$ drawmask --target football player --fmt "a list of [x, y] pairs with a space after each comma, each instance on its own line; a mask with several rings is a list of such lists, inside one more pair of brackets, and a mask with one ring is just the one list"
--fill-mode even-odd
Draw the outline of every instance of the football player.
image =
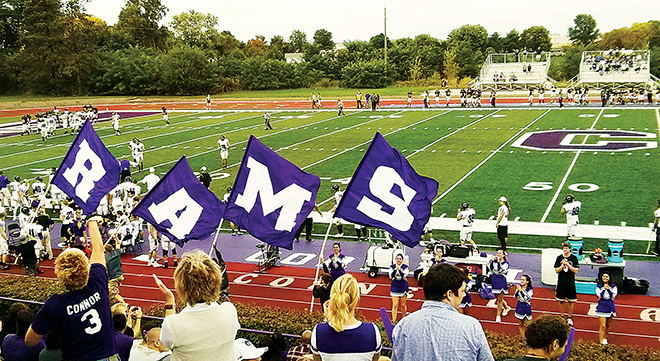
[[472, 239], [473, 227], [474, 219], [476, 211], [472, 208], [470, 208], [469, 203], [463, 202], [458, 210], [457, 221], [463, 221], [462, 227], [460, 231], [460, 243], [464, 245], [466, 241], [473, 245], [475, 244]]
[[567, 225], [567, 237], [575, 237], [575, 233], [576, 227], [579, 222], [579, 213], [582, 205], [580, 201], [576, 201], [573, 195], [568, 194], [563, 201], [560, 211], [561, 215], [566, 215]]

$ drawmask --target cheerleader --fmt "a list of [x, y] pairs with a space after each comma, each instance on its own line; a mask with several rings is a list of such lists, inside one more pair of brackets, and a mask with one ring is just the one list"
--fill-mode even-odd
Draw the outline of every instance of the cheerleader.
[[532, 320], [531, 300], [533, 293], [532, 280], [530, 276], [525, 274], [521, 276], [521, 284], [516, 286], [516, 290], [513, 296], [517, 299], [517, 303], [515, 311], [515, 316], [519, 321], [519, 332], [524, 337], [528, 322]]
[[508, 287], [506, 277], [509, 267], [509, 263], [506, 259], [504, 252], [501, 248], [498, 248], [496, 255], [488, 262], [488, 267], [491, 277], [492, 290], [496, 297], [497, 311], [496, 322], [501, 322], [501, 316], [506, 316], [511, 309], [504, 299], [504, 295], [508, 293]]
[[599, 318], [599, 339], [601, 344], [606, 345], [608, 344], [607, 338], [609, 333], [609, 329], [614, 317], [616, 317], [616, 313], [614, 301], [618, 291], [616, 285], [611, 284], [611, 279], [608, 273], [603, 273], [601, 276], [600, 282], [597, 286], [596, 291], [596, 295], [598, 299], [598, 303], [596, 309], [596, 313]]
[[441, 246], [437, 245], [435, 248], [434, 252], [435, 254], [434, 258], [431, 261], [431, 266], [438, 264], [445, 263], [446, 261], [443, 257], [443, 249]]
[[324, 270], [331, 275], [332, 282], [334, 282], [336, 279], [345, 274], [345, 269], [346, 265], [345, 260], [345, 256], [341, 252], [341, 247], [339, 243], [333, 243], [333, 253], [325, 260], [324, 265]]
[[392, 322], [395, 323], [398, 316], [399, 305], [401, 308], [401, 312], [404, 317], [407, 313], [407, 304], [406, 306], [407, 293], [409, 289], [407, 278], [409, 271], [409, 266], [403, 263], [403, 253], [399, 251], [395, 253], [395, 263], [390, 266], [389, 273], [389, 277], [392, 281], [390, 295], [392, 298]]
[[463, 314], [468, 315], [469, 308], [471, 308], [473, 304], [469, 290], [471, 289], [475, 283], [471, 273], [467, 269], [461, 268], [465, 274], [467, 278], [465, 295], [460, 304], [459, 305], [458, 311]]

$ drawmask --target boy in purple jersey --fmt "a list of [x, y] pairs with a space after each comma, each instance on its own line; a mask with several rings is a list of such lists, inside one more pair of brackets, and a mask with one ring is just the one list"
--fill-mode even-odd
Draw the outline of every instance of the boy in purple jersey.
[[63, 336], [61, 342], [62, 360], [92, 361], [99, 360], [118, 361], [112, 336], [113, 327], [108, 290], [108, 280], [102, 241], [99, 226], [102, 217], [94, 216], [87, 223], [91, 244], [91, 255], [89, 261], [81, 250], [74, 248], [67, 249], [58, 256], [55, 263], [55, 272], [61, 284], [67, 289], [66, 293], [50, 297], [36, 316], [25, 337], [27, 347], [36, 345], [50, 329], [57, 328]]

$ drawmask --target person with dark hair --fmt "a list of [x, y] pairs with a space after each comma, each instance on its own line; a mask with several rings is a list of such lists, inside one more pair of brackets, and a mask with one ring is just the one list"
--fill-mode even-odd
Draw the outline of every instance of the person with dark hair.
[[575, 276], [579, 270], [579, 262], [576, 256], [571, 253], [571, 245], [567, 242], [563, 242], [562, 247], [563, 253], [557, 257], [554, 265], [555, 271], [558, 275], [558, 279], [556, 287], [556, 299], [560, 304], [560, 310], [562, 318], [567, 313], [567, 321], [568, 325], [573, 326], [572, 314], [574, 308], [574, 304], [577, 300], [577, 295], [575, 281]]
[[608, 344], [609, 329], [613, 320], [616, 316], [616, 312], [614, 300], [616, 298], [618, 291], [616, 285], [611, 283], [611, 276], [607, 273], [603, 272], [600, 277], [600, 281], [596, 289], [596, 295], [598, 299], [598, 303], [596, 309], [596, 313], [599, 319], [599, 339], [601, 344], [606, 345]]
[[400, 320], [392, 331], [393, 359], [398, 361], [441, 360], [449, 359], [460, 360], [492, 361], [494, 359], [482, 327], [478, 320], [472, 317], [460, 314], [457, 309], [466, 292], [466, 277], [464, 272], [456, 266], [444, 263], [432, 266], [425, 277], [423, 289], [426, 300], [420, 310], [416, 311]]
[[34, 318], [34, 313], [29, 308], [25, 308], [18, 311], [16, 315], [16, 334], [9, 334], [2, 340], [1, 351], [1, 355], [4, 361], [38, 361], [40, 352], [45, 346], [44, 341], [39, 341], [36, 345], [27, 346], [25, 340], [25, 336]]
[[346, 273], [345, 269], [346, 265], [345, 260], [345, 256], [341, 252], [341, 247], [340, 243], [333, 243], [333, 253], [327, 257], [324, 263], [324, 268], [330, 275], [333, 282], [340, 277]]
[[517, 303], [515, 311], [515, 316], [519, 321], [519, 332], [524, 337], [527, 324], [532, 318], [531, 299], [533, 295], [533, 291], [532, 280], [530, 276], [526, 274], [521, 276], [521, 284], [516, 286], [516, 290], [513, 296], [517, 299]]
[[464, 273], [467, 278], [466, 283], [466, 289], [464, 298], [461, 301], [458, 308], [458, 311], [463, 314], [467, 315], [469, 314], [469, 310], [473, 305], [470, 292], [468, 291], [474, 286], [475, 282], [472, 276], [467, 268], [460, 267]]
[[115, 349], [121, 360], [128, 360], [130, 356], [131, 349], [133, 344], [133, 339], [125, 334], [124, 333], [127, 327], [127, 318], [125, 314], [119, 313], [112, 316], [114, 331], [112, 335], [114, 339], [115, 345]]
[[406, 306], [407, 295], [409, 288], [407, 277], [409, 272], [409, 266], [403, 263], [403, 251], [395, 251], [395, 263], [391, 265], [388, 271], [389, 277], [391, 280], [391, 286], [390, 295], [392, 299], [392, 322], [395, 323], [398, 318], [399, 306], [401, 307], [402, 318], [407, 314], [407, 304]]
[[9, 310], [4, 318], [0, 324], [0, 345], [3, 339], [9, 334], [16, 334], [16, 319], [17, 315], [20, 310], [29, 310], [29, 308], [26, 304], [19, 302], [15, 302], [10, 306]]
[[39, 361], [62, 361], [61, 338], [59, 332], [54, 329], [49, 330], [45, 339], [45, 348], [40, 351], [39, 356]]
[[258, 343], [257, 347], [262, 348], [267, 348], [267, 349], [260, 358], [264, 361], [282, 361], [286, 356], [286, 351], [288, 348], [286, 341], [282, 334], [278, 332], [276, 332], [271, 335], [262, 335]]
[[506, 316], [511, 309], [504, 299], [504, 295], [509, 293], [508, 290], [508, 284], [506, 278], [510, 265], [506, 258], [505, 252], [502, 248], [498, 248], [496, 254], [489, 262], [487, 266], [491, 277], [492, 291], [496, 296], [497, 311], [496, 322], [501, 322], [501, 316]]
[[330, 299], [330, 295], [332, 279], [328, 273], [323, 273], [318, 280], [314, 282], [313, 293], [313, 298], [319, 298], [322, 309], [322, 312], [325, 308], [326, 302]]
[[558, 360], [564, 352], [568, 339], [570, 328], [564, 319], [559, 316], [542, 315], [542, 316], [530, 323], [525, 332], [526, 343], [530, 347], [525, 356], [511, 361], [528, 361], [551, 360]]

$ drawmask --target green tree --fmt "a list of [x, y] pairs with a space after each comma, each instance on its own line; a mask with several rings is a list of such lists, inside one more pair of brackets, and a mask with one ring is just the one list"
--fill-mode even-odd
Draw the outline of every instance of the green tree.
[[627, 49], [648, 49], [656, 46], [660, 46], [660, 21], [650, 21], [645, 23], [636, 23], [629, 27], [615, 29], [602, 35], [599, 45], [600, 49], [626, 48]]
[[531, 52], [539, 50], [544, 51], [550, 51], [552, 46], [549, 31], [545, 27], [541, 26], [533, 26], [529, 28], [524, 30], [521, 35], [521, 45], [527, 48]]
[[503, 40], [503, 51], [509, 53], [514, 52], [517, 50], [521, 51], [520, 38], [520, 33], [516, 29], [512, 29], [506, 36]]
[[217, 28], [218, 24], [218, 17], [211, 14], [203, 14], [190, 9], [188, 13], [185, 12], [177, 15], [174, 15], [170, 24], [174, 37], [180, 44], [205, 49], [211, 49], [214, 43], [219, 36]]
[[[380, 34], [373, 36], [369, 41], [374, 49], [384, 49], [385, 45], [385, 36], [382, 32]], [[387, 41], [387, 45], [389, 50], [392, 46], [392, 43], [388, 37]]]
[[385, 60], [371, 60], [373, 61], [357, 62], [353, 63], [347, 66], [342, 69], [342, 86], [346, 88], [383, 88], [390, 84], [390, 80], [385, 71]]
[[169, 32], [166, 27], [158, 25], [158, 22], [163, 19], [166, 14], [168, 9], [162, 4], [160, 0], [127, 0], [119, 15], [116, 29], [123, 31], [129, 34], [132, 40], [131, 45], [150, 47], [163, 50], [167, 47], [167, 40], [169, 36]]
[[591, 15], [587, 14], [580, 14], [575, 17], [574, 21], [575, 27], [569, 27], [568, 32], [570, 40], [577, 42], [585, 46], [597, 40], [600, 35], [600, 31], [595, 27], [597, 26], [596, 21]]
[[0, 51], [7, 52], [12, 52], [19, 49], [19, 36], [22, 23], [25, 0], [3, 0], [0, 4]]
[[501, 38], [498, 32], [494, 32], [488, 39], [487, 43], [487, 47], [492, 48], [494, 53], [499, 53], [503, 52], [504, 48], [504, 43], [506, 38]]
[[289, 42], [293, 48], [294, 53], [295, 52], [303, 52], [306, 47], [308, 44], [307, 35], [306, 33], [296, 29], [297, 30], [293, 30], [289, 38]]
[[313, 40], [315, 45], [319, 46], [321, 50], [333, 50], [335, 46], [334, 42], [332, 38], [332, 34], [330, 31], [323, 29], [319, 29], [314, 33]]
[[208, 55], [201, 49], [184, 46], [174, 48], [164, 55], [163, 63], [162, 80], [165, 84], [167, 94], [178, 95], [185, 95], [208, 94], [212, 87], [211, 79], [208, 76]]
[[488, 39], [488, 32], [482, 25], [473, 25], [467, 24], [451, 31], [448, 37], [449, 45], [450, 47], [454, 47], [458, 46], [473, 50], [482, 52], [486, 50]]
[[444, 73], [449, 82], [455, 81], [458, 83], [459, 66], [456, 60], [456, 48], [452, 48], [445, 51], [444, 64], [444, 68], [445, 72]]
[[268, 49], [267, 57], [271, 59], [282, 60], [286, 60], [284, 55], [287, 51], [288, 45], [285, 41], [283, 37], [279, 35], [272, 37]]
[[[217, 56], [227, 56], [232, 55], [236, 56], [242, 53], [243, 43], [232, 35], [230, 31], [225, 30], [220, 33], [214, 40], [213, 48]], [[241, 55], [237, 57], [242, 57], [245, 55]]]
[[161, 74], [163, 70], [163, 60], [153, 48], [135, 47], [127, 47], [127, 48], [110, 52], [106, 52], [102, 53], [98, 72], [92, 81], [95, 94], [126, 95], [153, 95], [165, 93], [167, 90], [161, 78]]

